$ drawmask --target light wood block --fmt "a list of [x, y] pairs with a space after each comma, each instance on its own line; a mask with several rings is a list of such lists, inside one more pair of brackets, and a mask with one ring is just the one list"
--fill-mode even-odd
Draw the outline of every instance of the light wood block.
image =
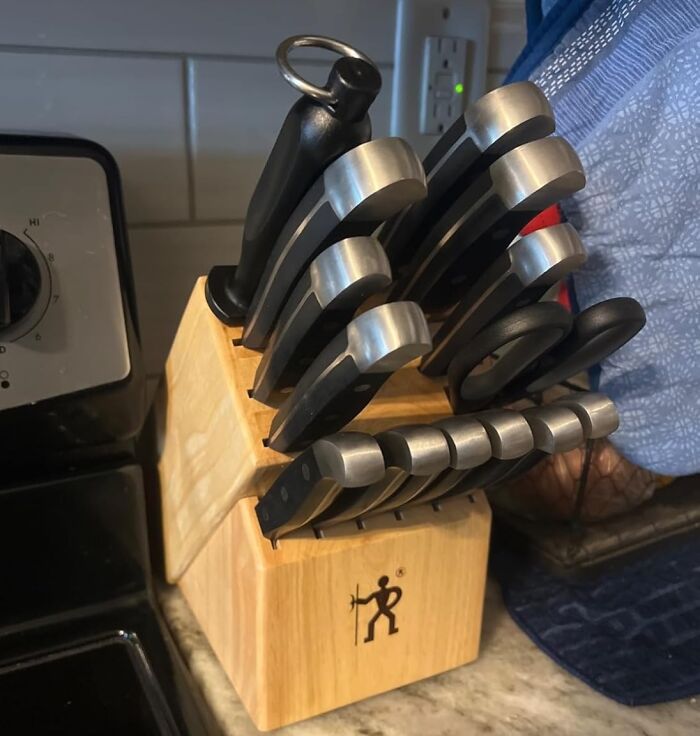
[[[244, 498], [229, 513], [180, 580], [180, 587], [257, 728], [270, 730], [465, 664], [477, 657], [480, 638], [491, 512], [481, 490], [471, 496], [451, 499], [437, 512], [431, 507], [408, 509], [401, 521], [388, 514], [369, 520], [363, 532], [351, 523], [338, 527], [330, 537], [318, 540], [309, 532], [282, 539], [276, 548], [261, 535], [254, 511], [255, 499]], [[351, 608], [352, 595], [364, 600], [381, 589], [379, 579], [388, 576], [387, 588], [400, 587], [401, 599], [390, 609], [397, 632], [390, 634], [390, 621], [374, 599]], [[365, 641], [371, 619], [378, 614], [373, 641]], [[397, 595], [392, 592], [387, 603], [391, 607]]]
[[[166, 576], [171, 583], [177, 581], [237, 501], [245, 497], [262, 495], [291, 458], [263, 446], [276, 410], [251, 399], [248, 394], [262, 354], [233, 344], [241, 337], [242, 328], [226, 328], [210, 311], [204, 295], [205, 281], [203, 276], [197, 282], [184, 313], [166, 364], [164, 390], [159, 398], [159, 410], [162, 426], [159, 463]], [[372, 433], [409, 422], [429, 422], [451, 413], [442, 384], [422, 376], [414, 366], [397, 371], [366, 408], [347, 428]]]

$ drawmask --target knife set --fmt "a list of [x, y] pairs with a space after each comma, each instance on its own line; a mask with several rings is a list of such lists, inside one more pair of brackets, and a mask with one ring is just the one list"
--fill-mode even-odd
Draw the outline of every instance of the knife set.
[[[422, 163], [402, 138], [371, 139], [370, 106], [382, 87], [374, 62], [346, 43], [307, 35], [281, 43], [277, 56], [282, 76], [302, 94], [288, 114], [249, 204], [239, 265], [216, 267], [194, 287], [167, 362], [161, 402], [162, 444], [159, 464], [167, 580], [178, 583], [258, 728], [272, 729], [469, 662], [478, 654], [491, 514], [484, 491], [527, 471], [546, 456], [568, 450], [616, 430], [618, 418], [612, 402], [597, 393], [574, 393], [548, 405], [515, 410], [506, 407], [521, 399], [539, 399], [540, 392], [595, 364], [629, 339], [644, 325], [644, 312], [634, 300], [622, 298], [595, 305], [574, 317], [557, 303], [540, 301], [550, 288], [585, 262], [585, 251], [573, 227], [563, 223], [517, 238], [532, 217], [583, 187], [585, 178], [575, 151], [554, 133], [554, 119], [544, 95], [530, 82], [510, 84], [479, 99], [446, 131]], [[301, 79], [288, 62], [290, 49], [315, 45], [340, 54], [322, 88]]]

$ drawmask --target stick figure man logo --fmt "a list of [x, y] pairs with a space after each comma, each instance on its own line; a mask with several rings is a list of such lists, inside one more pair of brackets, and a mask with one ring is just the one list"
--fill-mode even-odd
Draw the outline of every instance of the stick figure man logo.
[[356, 588], [356, 593], [351, 596], [351, 610], [355, 610], [355, 645], [358, 641], [359, 605], [369, 605], [374, 600], [378, 609], [368, 624], [367, 635], [364, 639], [365, 644], [374, 640], [375, 626], [380, 617], [385, 616], [388, 621], [388, 635], [397, 634], [399, 630], [396, 624], [396, 616], [392, 609], [398, 604], [402, 596], [402, 589], [398, 586], [387, 587], [389, 582], [389, 577], [383, 574], [377, 582], [379, 588], [362, 599], [359, 595], [359, 584]]

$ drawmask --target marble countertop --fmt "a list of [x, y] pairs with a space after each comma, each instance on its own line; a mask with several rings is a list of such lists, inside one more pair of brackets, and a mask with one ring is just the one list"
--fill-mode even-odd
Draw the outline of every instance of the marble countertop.
[[[498, 587], [490, 580], [487, 591], [480, 657], [476, 662], [440, 675], [276, 731], [283, 736], [425, 736], [447, 736], [543, 734], [600, 736], [684, 736], [697, 733], [700, 728], [700, 697], [661, 705], [630, 708], [616, 703], [597, 693], [562, 669], [538, 649], [517, 627], [504, 608]], [[225, 736], [248, 736], [260, 733], [252, 723], [177, 587], [161, 590], [160, 600], [167, 619], [184, 657]]]

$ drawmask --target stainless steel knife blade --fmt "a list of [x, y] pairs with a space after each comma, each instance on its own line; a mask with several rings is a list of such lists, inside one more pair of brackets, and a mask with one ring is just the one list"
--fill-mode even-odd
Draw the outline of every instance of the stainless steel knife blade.
[[391, 282], [391, 271], [388, 260], [379, 242], [371, 237], [361, 236], [342, 240], [330, 246], [314, 259], [294, 290], [283, 310], [256, 372], [252, 394], [253, 398], [264, 403], [277, 403], [284, 398], [283, 390], [293, 386], [329, 341], [345, 328], [359, 306], [370, 296], [389, 286]]
[[422, 359], [420, 370], [428, 376], [444, 375], [452, 358], [484, 327], [505, 313], [538, 301], [550, 287], [585, 263], [586, 257], [585, 249], [578, 235], [571, 225], [565, 223], [535, 231], [517, 240], [486, 270], [455, 307], [435, 335], [433, 350]]
[[415, 246], [421, 243], [433, 226], [459, 194], [500, 156], [522, 144], [548, 136], [554, 131], [555, 125], [552, 110], [542, 91], [530, 81], [522, 81], [506, 85], [491, 91], [472, 104], [450, 127], [426, 156], [423, 163], [427, 178], [428, 192], [426, 198], [410, 206], [385, 224], [380, 236], [393, 267], [398, 272], [412, 257]]
[[395, 302], [372, 308], [355, 318], [321, 353], [311, 365], [275, 416], [270, 430], [269, 445], [277, 451], [286, 452], [304, 447], [318, 438], [343, 427], [365, 407], [392, 373], [429, 350], [432, 344], [426, 319], [418, 305], [411, 302]]
[[400, 138], [385, 138], [367, 142], [349, 151], [328, 166], [296, 208], [278, 238], [250, 306], [244, 329], [243, 344], [256, 349], [264, 346], [288, 294], [312, 259], [328, 245], [349, 236], [370, 235], [385, 219], [426, 195], [426, 181], [422, 165], [411, 147]]
[[274, 540], [306, 524], [317, 514], [322, 512], [344, 488], [363, 487], [383, 477], [385, 471], [384, 458], [378, 443], [371, 435], [354, 432], [336, 433], [318, 440], [287, 466], [256, 506], [256, 512], [263, 535]]

